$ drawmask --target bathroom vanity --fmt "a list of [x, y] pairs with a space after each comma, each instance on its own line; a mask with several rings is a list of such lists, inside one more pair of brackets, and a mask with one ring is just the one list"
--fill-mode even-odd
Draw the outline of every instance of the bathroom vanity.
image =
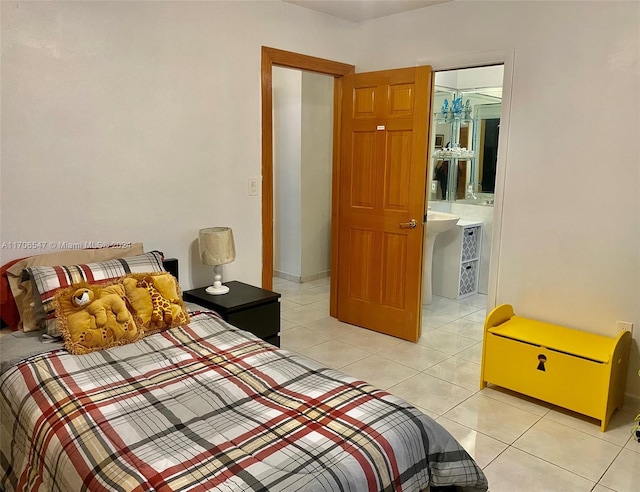
[[478, 283], [482, 234], [482, 221], [460, 219], [456, 226], [439, 234], [434, 246], [432, 265], [432, 282], [433, 294], [453, 299], [463, 298], [478, 292]]

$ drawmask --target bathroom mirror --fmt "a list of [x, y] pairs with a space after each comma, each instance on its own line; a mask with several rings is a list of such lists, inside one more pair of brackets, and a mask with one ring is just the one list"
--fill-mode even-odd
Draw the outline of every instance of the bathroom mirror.
[[430, 170], [430, 200], [461, 201], [485, 205], [492, 205], [495, 188], [495, 180], [501, 109], [503, 66], [497, 66], [458, 70], [436, 73], [433, 101], [433, 112], [430, 146], [431, 163]]

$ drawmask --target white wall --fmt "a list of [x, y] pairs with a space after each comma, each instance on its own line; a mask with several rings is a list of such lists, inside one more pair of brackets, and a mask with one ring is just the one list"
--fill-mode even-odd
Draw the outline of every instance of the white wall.
[[[640, 165], [639, 2], [452, 2], [356, 25], [282, 2], [13, 2], [1, 2], [1, 115], [0, 232], [2, 241], [43, 241], [122, 240], [141, 241], [181, 260], [181, 282], [185, 288], [208, 283], [211, 271], [197, 264], [197, 229], [211, 225], [230, 225], [236, 238], [237, 260], [225, 267], [225, 278], [261, 283], [260, 197], [247, 197], [247, 177], [260, 175], [260, 46], [264, 45], [355, 64], [359, 71], [408, 66], [468, 53], [510, 49], [515, 52], [506, 175], [501, 203], [503, 207], [497, 301], [513, 303], [518, 314], [614, 335], [616, 320], [631, 321], [636, 325], [628, 390], [640, 395], [638, 338], [640, 331]], [[2, 263], [28, 252], [0, 250]]]
[[[640, 336], [640, 122], [640, 2], [477, 2], [457, 1], [361, 24], [358, 28], [356, 65], [360, 71], [412, 65], [480, 52], [513, 50], [514, 55], [507, 163], [502, 200], [502, 228], [496, 302], [513, 304], [516, 313], [612, 336], [617, 335], [616, 320], [632, 321], [636, 328], [626, 391], [640, 396], [638, 340]], [[449, 29], [454, 19], [457, 27], [454, 32]]]
[[329, 76], [278, 67], [273, 68], [274, 145], [274, 272], [277, 276], [300, 282], [312, 280], [326, 276], [330, 269], [330, 250], [333, 105], [333, 77]]
[[273, 167], [274, 171], [274, 223], [273, 227], [274, 243], [274, 272], [281, 272], [296, 277], [301, 277], [302, 252], [301, 243], [302, 209], [301, 181], [302, 177], [301, 163], [302, 141], [302, 71], [275, 67], [272, 72], [274, 125], [273, 129], [274, 147]]
[[333, 77], [303, 71], [302, 98], [302, 209], [301, 240], [302, 258], [301, 273], [302, 281], [313, 280], [327, 275], [330, 269], [331, 227], [332, 156], [333, 146]]
[[[282, 2], [24, 2], [1, 2], [1, 67], [2, 74], [0, 240], [5, 241], [143, 241], [147, 249], [159, 249], [180, 259], [182, 288], [207, 284], [212, 269], [199, 265], [196, 240], [199, 227], [223, 225], [233, 227], [238, 259], [224, 267], [224, 278], [261, 284], [261, 197], [248, 195], [248, 177], [261, 175], [260, 57], [262, 45], [347, 62], [353, 59], [353, 24]], [[38, 251], [0, 250], [0, 262]]]

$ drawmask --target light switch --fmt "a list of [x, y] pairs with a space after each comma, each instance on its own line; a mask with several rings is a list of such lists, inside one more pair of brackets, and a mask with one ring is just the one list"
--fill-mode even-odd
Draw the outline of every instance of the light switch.
[[258, 194], [258, 178], [256, 177], [250, 177], [248, 183], [248, 195], [251, 196], [257, 196]]

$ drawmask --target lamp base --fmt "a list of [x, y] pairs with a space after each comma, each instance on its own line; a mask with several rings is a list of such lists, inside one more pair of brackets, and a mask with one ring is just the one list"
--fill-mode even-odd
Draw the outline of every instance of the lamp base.
[[214, 295], [218, 295], [225, 294], [229, 292], [229, 287], [222, 285], [218, 286], [220, 287], [210, 286], [205, 289], [205, 290], [207, 294]]

